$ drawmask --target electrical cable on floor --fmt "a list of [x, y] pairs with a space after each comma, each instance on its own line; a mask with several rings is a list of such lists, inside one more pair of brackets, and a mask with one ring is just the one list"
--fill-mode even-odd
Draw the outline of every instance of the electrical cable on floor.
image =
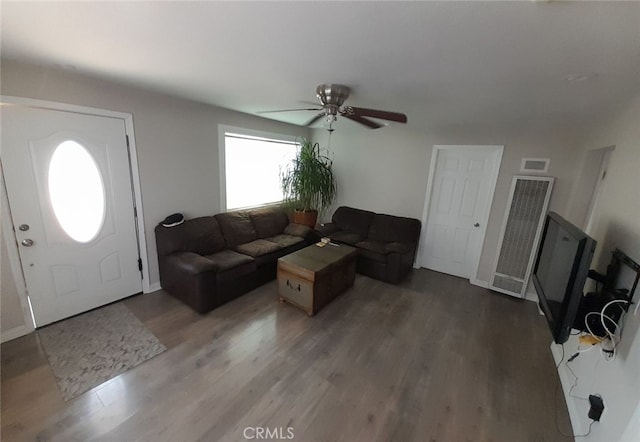
[[[554, 420], [557, 430], [559, 434], [566, 438], [572, 438], [575, 436], [565, 434], [560, 428], [558, 421], [558, 402], [557, 397], [560, 384], [559, 374], [558, 372], [556, 386], [554, 392]], [[556, 372], [563, 361], [565, 357], [565, 353], [564, 344], [561, 344], [562, 354], [560, 361], [556, 364]]]
[[577, 385], [579, 380], [579, 378], [572, 369], [569, 364], [570, 361], [566, 361], [568, 362], [565, 362], [565, 366], [571, 374], [572, 374], [574, 378], [574, 382], [568, 393], [568, 396], [578, 399], [580, 399], [588, 402], [590, 400], [587, 398], [585, 398], [578, 396], [572, 394], [573, 390]]
[[[557, 397], [560, 384], [559, 372], [558, 374], [554, 396], [554, 415], [555, 419], [554, 420], [558, 433], [564, 437], [569, 439], [586, 437], [590, 434], [593, 424], [597, 420], [592, 420], [590, 424], [586, 433], [581, 435], [569, 435], [564, 433], [560, 428], [558, 421], [558, 402]], [[568, 368], [575, 378], [574, 384], [569, 391], [569, 396], [589, 401], [587, 399], [576, 396], [572, 396], [570, 393], [578, 382], [578, 378], [568, 364], [570, 362], [568, 361], [564, 365]], [[562, 356], [560, 360], [556, 366], [556, 370], [558, 369], [564, 360], [565, 354], [564, 344], [561, 344]], [[571, 357], [576, 357], [575, 355]]]
[[572, 436], [576, 438], [581, 437], [586, 437], [590, 434], [592, 427], [592, 425], [597, 421], [593, 419], [589, 425], [587, 433], [580, 435], [578, 435]]

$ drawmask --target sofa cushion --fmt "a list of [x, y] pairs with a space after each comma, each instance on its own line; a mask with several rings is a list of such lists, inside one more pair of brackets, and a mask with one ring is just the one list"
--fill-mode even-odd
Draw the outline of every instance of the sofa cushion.
[[265, 209], [259, 209], [249, 212], [249, 215], [252, 222], [258, 238], [266, 238], [281, 234], [289, 222], [288, 217], [285, 211], [279, 208], [269, 208]]
[[358, 252], [359, 256], [378, 262], [382, 263], [386, 263], [387, 257], [386, 259], [387, 252], [385, 243], [374, 241], [370, 241], [367, 240], [356, 243], [356, 247], [358, 248]]
[[233, 268], [248, 265], [253, 265], [253, 269], [255, 270], [255, 263], [253, 258], [249, 256], [229, 250], [224, 250], [208, 256], [204, 257], [212, 262], [220, 272], [224, 272]]
[[216, 274], [216, 283], [226, 283], [235, 281], [237, 282], [240, 278], [247, 277], [252, 274], [256, 273], [257, 264], [254, 262], [239, 265], [231, 268], [225, 271], [221, 271]]
[[285, 234], [281, 234], [266, 239], [271, 242], [279, 245], [286, 248], [304, 241], [302, 237]]
[[231, 250], [225, 250], [205, 257], [216, 265], [218, 269], [216, 276], [216, 281], [219, 283], [232, 281], [244, 276], [249, 275], [255, 272], [257, 268], [255, 260], [249, 256], [238, 253]]
[[159, 225], [155, 228], [157, 248], [159, 256], [165, 256], [171, 253], [178, 252], [194, 252], [201, 255], [211, 254], [225, 248], [225, 241], [216, 218], [209, 216], [190, 219], [179, 225], [169, 228]]
[[225, 239], [227, 247], [233, 248], [238, 245], [250, 242], [257, 239], [257, 234], [250, 218], [249, 213], [241, 211], [235, 212], [228, 212], [215, 215], [215, 217], [218, 222], [221, 231]]
[[372, 240], [387, 242], [394, 242], [417, 243], [420, 232], [420, 222], [415, 219], [394, 216], [382, 214], [376, 214], [373, 218], [367, 237]]
[[284, 246], [278, 244], [264, 239], [258, 239], [251, 242], [239, 245], [235, 247], [235, 250], [240, 253], [253, 257], [265, 255], [276, 251], [284, 248]]
[[354, 232], [344, 231], [339, 231], [329, 235], [330, 239], [335, 241], [351, 245], [354, 245], [365, 239], [362, 235]]
[[295, 236], [303, 238], [307, 237], [307, 235], [313, 230], [308, 226], [304, 225], [295, 223], [289, 223], [286, 227], [282, 233], [288, 235]]
[[391, 243], [387, 243], [385, 247], [386, 253], [398, 253], [403, 254], [411, 251], [413, 247], [410, 244], [397, 242], [389, 242]]
[[344, 206], [340, 206], [335, 212], [332, 217], [332, 221], [338, 225], [343, 230], [358, 233], [363, 238], [367, 237], [371, 223], [375, 214], [376, 213], [367, 211]]

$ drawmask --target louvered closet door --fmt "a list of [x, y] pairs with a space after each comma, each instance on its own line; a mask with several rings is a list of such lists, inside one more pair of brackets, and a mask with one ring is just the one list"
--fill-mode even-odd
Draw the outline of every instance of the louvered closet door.
[[554, 180], [552, 177], [514, 176], [498, 249], [498, 257], [492, 280], [492, 289], [507, 294], [518, 297], [524, 297], [531, 272], [537, 244], [543, 225]]

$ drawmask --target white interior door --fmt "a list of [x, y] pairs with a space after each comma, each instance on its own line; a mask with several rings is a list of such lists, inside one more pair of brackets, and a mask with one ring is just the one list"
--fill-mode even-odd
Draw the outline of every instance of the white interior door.
[[502, 154], [503, 146], [434, 146], [430, 182], [430, 186], [427, 191], [425, 232], [422, 248], [422, 266], [433, 270], [466, 278], [474, 278], [481, 252], [485, 231]]
[[37, 326], [41, 326], [140, 292], [142, 288], [131, 175], [124, 119], [114, 118], [6, 104], [2, 109], [2, 164], [11, 212], [28, 294]]

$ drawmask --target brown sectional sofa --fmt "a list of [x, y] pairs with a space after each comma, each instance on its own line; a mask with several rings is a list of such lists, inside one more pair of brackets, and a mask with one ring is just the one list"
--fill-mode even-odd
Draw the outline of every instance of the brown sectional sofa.
[[333, 241], [350, 245], [358, 248], [358, 255], [356, 268], [357, 272], [389, 283], [397, 283], [402, 280], [412, 267], [414, 262], [420, 235], [421, 225], [420, 220], [375, 213], [369, 211], [343, 206], [337, 209], [332, 217], [332, 222], [324, 224], [317, 228], [317, 232], [320, 236], [329, 237]]
[[266, 282], [275, 278], [278, 258], [311, 244], [315, 238], [312, 230], [305, 226], [290, 223], [286, 211], [276, 208], [231, 212], [191, 219], [177, 226], [168, 228], [159, 225], [155, 228], [161, 287], [200, 313], [205, 313], [226, 302]]

